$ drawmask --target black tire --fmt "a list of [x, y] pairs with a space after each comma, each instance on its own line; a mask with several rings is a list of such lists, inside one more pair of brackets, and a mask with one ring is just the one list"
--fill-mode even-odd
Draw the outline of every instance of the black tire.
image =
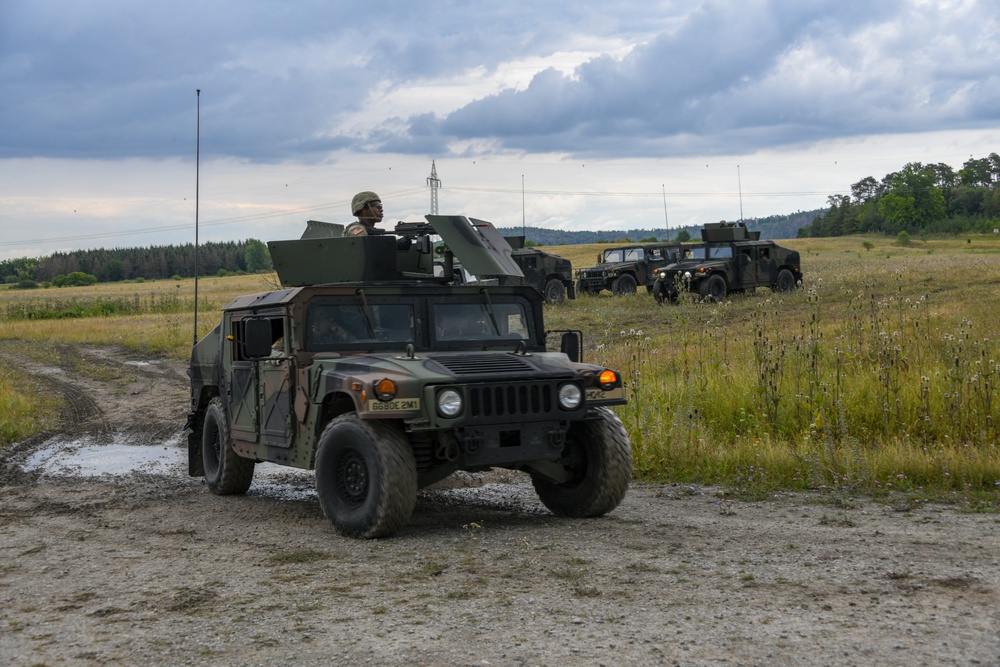
[[221, 398], [217, 397], [208, 404], [202, 428], [202, 459], [205, 478], [210, 491], [217, 495], [234, 495], [245, 494], [251, 485], [255, 467], [255, 461], [241, 457], [234, 449], [225, 408]]
[[787, 269], [783, 269], [778, 272], [776, 283], [776, 291], [781, 293], [790, 292], [795, 288], [796, 281], [791, 271]]
[[593, 292], [581, 281], [577, 281], [576, 292], [581, 295], [591, 295]]
[[721, 302], [727, 296], [728, 290], [727, 284], [724, 278], [718, 274], [714, 274], [699, 283], [699, 292], [702, 297], [717, 302]]
[[565, 301], [566, 289], [562, 281], [556, 278], [551, 278], [545, 285], [543, 294], [546, 302], [550, 304], [559, 305]]
[[623, 274], [614, 279], [612, 285], [612, 292], [616, 295], [628, 295], [635, 294], [637, 287], [637, 283], [634, 277], [630, 274]]
[[324, 514], [338, 532], [346, 536], [366, 539], [391, 536], [409, 521], [416, 503], [417, 485], [416, 465], [412, 450], [401, 428], [392, 422], [362, 420], [354, 413], [347, 413], [331, 421], [320, 436], [316, 458], [316, 482], [318, 497]]
[[573, 477], [567, 482], [555, 483], [533, 474], [532, 479], [535, 490], [543, 504], [556, 515], [576, 518], [602, 516], [617, 507], [625, 496], [632, 474], [632, 453], [629, 439], [621, 422], [613, 412], [604, 407], [596, 409], [601, 419], [574, 423], [569, 430], [560, 463]]

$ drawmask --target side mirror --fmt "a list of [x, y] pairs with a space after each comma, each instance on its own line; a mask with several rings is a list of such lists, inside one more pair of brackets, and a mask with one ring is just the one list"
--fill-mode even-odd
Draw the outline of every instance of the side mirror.
[[566, 355], [573, 362], [579, 362], [582, 360], [581, 353], [581, 337], [578, 332], [574, 331], [563, 332], [561, 339], [560, 351]]
[[249, 318], [243, 321], [244, 329], [243, 343], [245, 356], [249, 359], [263, 358], [269, 356], [271, 352], [272, 338], [271, 321], [263, 318]]

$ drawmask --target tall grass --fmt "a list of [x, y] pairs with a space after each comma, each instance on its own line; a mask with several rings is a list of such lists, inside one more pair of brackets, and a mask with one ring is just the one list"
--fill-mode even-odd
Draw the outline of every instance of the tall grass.
[[[22, 291], [0, 290], [0, 338], [104, 344], [119, 344], [132, 349], [186, 359], [196, 336], [193, 324], [194, 300], [194, 280], [101, 284], [88, 287]], [[200, 279], [198, 287], [198, 339], [218, 323], [220, 308], [236, 295], [267, 291], [278, 287], [274, 273], [224, 278], [213, 277]]]
[[[580, 297], [574, 306], [587, 322], [627, 323], [617, 331], [590, 326], [594, 343], [590, 359], [622, 370], [627, 380], [630, 403], [619, 412], [633, 440], [638, 474], [645, 478], [727, 483], [748, 493], [766, 493], [779, 488], [943, 490], [967, 495], [995, 489], [1000, 482], [1000, 455], [996, 450], [1000, 361], [996, 343], [1000, 272], [994, 239], [979, 239], [970, 249], [958, 243], [941, 253], [930, 242], [910, 253], [845, 251], [811, 239], [812, 249], [803, 254], [806, 288], [784, 296], [765, 290], [718, 304], [697, 303], [691, 298], [677, 306], [658, 308], [649, 295]], [[550, 314], [567, 324], [575, 312], [552, 308]]]
[[[624, 373], [629, 403], [618, 410], [633, 443], [636, 475], [641, 479], [720, 483], [744, 495], [763, 495], [781, 489], [806, 489], [932, 492], [993, 504], [1000, 487], [1000, 454], [996, 449], [1000, 375], [997, 316], [1000, 311], [1000, 241], [992, 236], [919, 241], [903, 249], [886, 239], [850, 237], [782, 242], [801, 251], [805, 288], [785, 295], [764, 289], [717, 304], [699, 303], [691, 296], [675, 306], [659, 307], [644, 291], [631, 297], [581, 296], [560, 306], [545, 306], [548, 328], [576, 328], [585, 331], [587, 360], [617, 368]], [[192, 343], [193, 282], [73, 288], [80, 302], [116, 298], [139, 303], [138, 312], [71, 320], [27, 318], [0, 322], [0, 338], [117, 344], [186, 359]], [[199, 337], [216, 325], [219, 308], [235, 295], [274, 289], [273, 275], [202, 279], [199, 294]], [[0, 290], [0, 308], [43, 309], [45, 298]], [[585, 267], [603, 245], [547, 249], [572, 259], [576, 267]], [[12, 303], [35, 297], [34, 306]]]

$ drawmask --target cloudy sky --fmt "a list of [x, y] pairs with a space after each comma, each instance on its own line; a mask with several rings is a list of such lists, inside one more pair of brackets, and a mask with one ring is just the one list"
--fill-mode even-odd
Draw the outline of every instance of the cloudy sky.
[[437, 164], [440, 212], [466, 214], [506, 226], [594, 229], [658, 228], [816, 209], [866, 175], [880, 178], [910, 162], [961, 164], [1000, 151], [1000, 4], [994, 0], [670, 0], [461, 2], [454, 0], [297, 0], [174, 0], [169, 3], [114, 0], [0, 0], [0, 260], [80, 248], [155, 245], [193, 241], [196, 212], [201, 240], [297, 238], [308, 218], [347, 223], [352, 194], [368, 188], [383, 196], [388, 220], [419, 220], [430, 208], [430, 162]]

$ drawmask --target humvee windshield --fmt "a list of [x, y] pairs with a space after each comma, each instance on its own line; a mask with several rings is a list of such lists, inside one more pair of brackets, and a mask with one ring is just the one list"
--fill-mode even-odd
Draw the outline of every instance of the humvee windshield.
[[732, 246], [698, 246], [685, 251], [685, 259], [704, 259], [709, 258], [713, 259], [720, 258], [731, 258], [733, 255]]
[[307, 349], [314, 351], [323, 351], [342, 347], [380, 342], [406, 343], [414, 341], [413, 310], [410, 304], [390, 303], [350, 304], [348, 303], [313, 303], [308, 310], [306, 344]]
[[620, 248], [616, 249], [606, 250], [604, 254], [604, 262], [607, 263], [642, 261], [644, 257], [644, 252], [643, 248]]
[[433, 320], [435, 340], [443, 342], [452, 341], [468, 341], [487, 342], [529, 339], [528, 318], [522, 303], [457, 303], [450, 302], [433, 304]]

